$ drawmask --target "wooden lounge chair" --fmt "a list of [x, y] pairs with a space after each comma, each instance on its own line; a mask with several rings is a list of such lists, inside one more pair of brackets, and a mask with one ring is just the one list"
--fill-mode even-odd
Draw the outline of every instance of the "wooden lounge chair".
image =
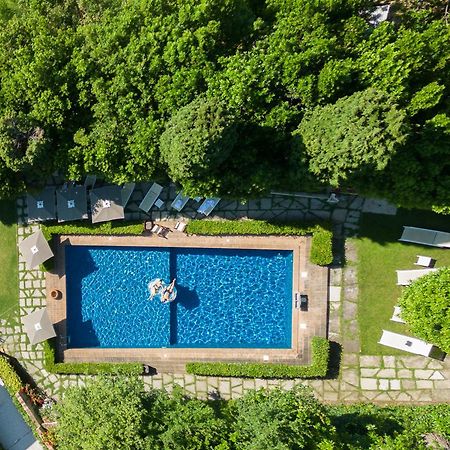
[[406, 286], [410, 284], [415, 280], [431, 272], [438, 270], [439, 269], [430, 268], [426, 269], [404, 270], [397, 270], [397, 285]]
[[139, 206], [140, 209], [146, 212], [148, 212], [158, 198], [161, 193], [163, 189], [163, 187], [157, 183], [153, 183], [149, 190], [141, 202]]
[[222, 199], [218, 198], [208, 198], [204, 200], [204, 201], [200, 206], [197, 211], [197, 212], [206, 216], [210, 214], [220, 201]]
[[450, 248], [450, 233], [446, 232], [439, 231], [407, 226], [404, 226], [404, 230], [402, 235], [399, 240], [404, 242], [408, 242], [415, 243], [432, 246], [444, 248]]

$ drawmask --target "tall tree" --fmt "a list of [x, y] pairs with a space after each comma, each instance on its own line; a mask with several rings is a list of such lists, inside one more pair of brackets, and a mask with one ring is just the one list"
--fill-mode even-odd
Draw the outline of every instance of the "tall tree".
[[409, 129], [405, 112], [397, 108], [396, 104], [385, 94], [370, 88], [347, 97], [341, 98], [334, 104], [316, 107], [311, 113], [306, 115], [299, 126], [297, 134], [301, 137], [308, 157], [310, 170], [320, 179], [336, 187], [354, 182], [359, 179], [366, 183], [378, 172], [382, 171], [406, 140]]

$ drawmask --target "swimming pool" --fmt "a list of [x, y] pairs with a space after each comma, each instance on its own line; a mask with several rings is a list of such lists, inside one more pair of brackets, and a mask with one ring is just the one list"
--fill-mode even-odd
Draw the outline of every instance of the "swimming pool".
[[[112, 247], [66, 245], [65, 250], [68, 348], [98, 347], [103, 348], [162, 348], [166, 347], [201, 348], [290, 348], [292, 333], [292, 273], [293, 255], [291, 250], [250, 250], [198, 248]], [[149, 300], [148, 282], [158, 276], [167, 282], [176, 276], [177, 298], [173, 303], [163, 304], [158, 300]]]

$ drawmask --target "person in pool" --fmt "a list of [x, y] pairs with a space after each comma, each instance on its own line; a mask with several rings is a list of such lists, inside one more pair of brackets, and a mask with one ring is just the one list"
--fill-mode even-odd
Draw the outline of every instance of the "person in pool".
[[150, 289], [150, 295], [151, 293], [150, 299], [151, 299], [158, 294], [158, 293], [162, 287], [162, 280], [160, 279], [156, 279], [154, 283], [152, 285]]
[[171, 294], [173, 293], [173, 292], [176, 279], [175, 277], [172, 282], [164, 289], [161, 299], [162, 302], [165, 303], [170, 301]]

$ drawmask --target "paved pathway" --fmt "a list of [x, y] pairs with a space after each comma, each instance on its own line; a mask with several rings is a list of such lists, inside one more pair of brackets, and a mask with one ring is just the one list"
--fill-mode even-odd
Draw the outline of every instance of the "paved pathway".
[[[338, 268], [330, 269], [329, 333], [330, 339], [342, 345], [341, 373], [334, 380], [272, 380], [199, 377], [187, 374], [161, 374], [151, 377], [143, 377], [146, 388], [163, 388], [169, 391], [178, 383], [190, 394], [202, 398], [222, 397], [226, 399], [240, 396], [250, 389], [279, 387], [289, 389], [298, 384], [311, 386], [319, 398], [328, 402], [352, 402], [359, 401], [424, 403], [450, 401], [450, 363], [435, 361], [421, 356], [366, 356], [360, 354], [357, 318], [357, 289], [355, 264], [357, 252], [348, 243], [345, 252], [348, 263], [344, 269]], [[214, 213], [216, 217], [289, 218], [311, 218], [332, 219], [335, 223], [337, 236], [342, 238], [357, 231], [361, 211], [365, 203], [363, 199], [353, 196], [342, 196], [338, 205], [331, 205], [326, 202], [326, 195], [318, 198], [295, 196], [274, 195], [268, 198], [249, 202], [243, 205], [236, 202], [222, 202]], [[42, 362], [42, 345], [30, 346], [20, 325], [9, 324], [2, 321], [0, 325], [0, 330], [8, 337], [5, 346], [12, 355], [18, 358], [39, 385], [46, 389], [48, 394], [58, 397], [70, 385], [83, 385], [86, 376], [72, 375], [59, 376], [45, 372]], [[45, 305], [44, 274], [38, 270], [26, 271], [23, 258], [19, 257], [20, 315], [26, 314], [34, 309]], [[136, 206], [146, 186], [134, 193], [128, 217], [141, 218], [141, 214], [136, 211]], [[182, 212], [185, 217], [196, 217], [196, 204], [192, 200]], [[174, 218], [173, 213], [164, 208], [152, 214], [154, 219]], [[38, 227], [34, 226], [19, 226], [18, 233], [19, 241]], [[392, 213], [392, 209], [382, 203], [372, 201], [368, 207]], [[170, 199], [175, 197], [174, 188], [163, 191], [165, 205], [170, 205]], [[23, 221], [25, 212], [23, 200], [18, 200], [18, 212]]]

